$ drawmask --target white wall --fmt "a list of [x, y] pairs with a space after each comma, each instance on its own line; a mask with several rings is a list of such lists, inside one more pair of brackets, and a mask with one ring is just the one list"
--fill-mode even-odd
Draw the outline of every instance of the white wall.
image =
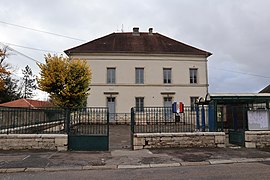
[[[116, 98], [116, 112], [119, 113], [130, 112], [130, 108], [135, 106], [135, 97], [144, 97], [145, 106], [163, 106], [163, 97], [167, 96], [160, 93], [169, 92], [173, 92], [172, 96], [175, 101], [183, 101], [186, 105], [190, 105], [190, 97], [195, 96], [200, 96], [204, 97], [206, 95], [208, 87], [206, 60], [205, 57], [185, 56], [151, 55], [112, 55], [114, 54], [106, 55], [89, 54], [86, 56], [76, 56], [82, 59], [87, 59], [92, 69], [92, 80], [90, 94], [88, 101], [88, 106], [106, 106], [106, 97], [110, 96], [109, 94], [104, 94], [104, 92], [116, 92], [119, 94], [111, 96]], [[116, 84], [106, 84], [107, 72], [107, 67], [116, 67]], [[135, 67], [144, 67], [144, 84], [135, 84]], [[172, 84], [163, 84], [163, 68], [172, 68]], [[198, 84], [189, 84], [189, 68], [198, 68]]]

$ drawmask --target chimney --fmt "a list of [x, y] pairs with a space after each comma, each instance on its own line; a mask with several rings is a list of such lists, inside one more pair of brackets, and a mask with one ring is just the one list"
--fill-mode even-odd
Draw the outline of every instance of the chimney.
[[147, 34], [152, 35], [153, 35], [153, 28], [149, 28], [149, 33]]
[[134, 27], [133, 30], [133, 35], [136, 36], [140, 36], [139, 29], [138, 27]]

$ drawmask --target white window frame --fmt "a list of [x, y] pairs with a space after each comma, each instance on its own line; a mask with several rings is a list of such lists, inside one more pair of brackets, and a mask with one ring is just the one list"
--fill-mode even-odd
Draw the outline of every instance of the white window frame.
[[107, 84], [115, 84], [116, 82], [116, 68], [114, 67], [107, 67]]
[[172, 82], [172, 68], [163, 68], [163, 83], [166, 84], [171, 84]]
[[191, 111], [195, 111], [195, 106], [196, 100], [200, 97], [196, 96], [191, 96], [190, 99], [190, 105]]
[[136, 111], [139, 112], [143, 112], [144, 104], [144, 97], [135, 97], [135, 103]]
[[135, 70], [135, 84], [144, 84], [144, 68], [140, 67], [136, 67]]
[[190, 84], [198, 84], [198, 69], [196, 68], [190, 68], [189, 71]]

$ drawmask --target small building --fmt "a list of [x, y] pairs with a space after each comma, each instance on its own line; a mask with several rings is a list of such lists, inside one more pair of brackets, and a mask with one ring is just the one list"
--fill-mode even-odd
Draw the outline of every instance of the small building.
[[193, 105], [198, 97], [205, 95], [208, 91], [208, 86], [207, 58], [212, 54], [208, 52], [183, 43], [158, 33], [154, 33], [152, 28], [149, 28], [149, 32], [139, 32], [139, 28], [133, 28], [133, 32], [121, 33], [113, 33], [64, 51], [69, 57], [85, 59], [89, 62], [92, 72], [92, 78], [90, 95], [87, 102], [87, 106], [108, 106], [111, 114], [118, 113], [129, 113], [132, 106], [139, 110], [146, 106], [160, 106], [171, 107], [173, 101], [182, 101], [186, 105]]
[[55, 105], [47, 101], [43, 101], [26, 99], [19, 99], [17, 100], [16, 100], [0, 104], [0, 130], [7, 129], [11, 127], [21, 126], [25, 126], [25, 124], [40, 124], [45, 122], [54, 121], [56, 120], [54, 119], [59, 119], [59, 116], [61, 116], [61, 109], [60, 111], [58, 107], [51, 108]]
[[[209, 105], [208, 108], [208, 115], [209, 131], [224, 131], [228, 133], [229, 137], [229, 143], [236, 144], [244, 146], [246, 142], [250, 143], [250, 139], [245, 138], [245, 134], [251, 130], [255, 135], [257, 133], [261, 135], [263, 130], [270, 138], [270, 109], [269, 111], [270, 103], [270, 93], [228, 93], [224, 94], [207, 94], [205, 98], [205, 103]], [[257, 147], [270, 146], [270, 141], [261, 145]]]

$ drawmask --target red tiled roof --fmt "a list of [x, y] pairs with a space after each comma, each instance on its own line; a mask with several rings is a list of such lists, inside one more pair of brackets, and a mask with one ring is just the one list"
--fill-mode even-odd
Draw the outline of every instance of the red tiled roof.
[[47, 101], [42, 101], [26, 99], [19, 99], [17, 100], [8, 102], [0, 104], [0, 108], [1, 106], [4, 107], [25, 107], [30, 108], [47, 107], [52, 107], [53, 105], [53, 104]]
[[78, 46], [64, 51], [67, 55], [71, 55], [74, 53], [136, 53], [159, 54], [172, 54], [195, 55], [202, 55], [206, 57], [210, 56], [211, 53], [191, 46], [175, 40], [165, 36], [158, 33], [151, 33], [153, 34], [145, 33], [139, 33], [139, 35], [134, 35], [130, 32], [131, 33], [113, 33], [103, 37], [94, 40]]

